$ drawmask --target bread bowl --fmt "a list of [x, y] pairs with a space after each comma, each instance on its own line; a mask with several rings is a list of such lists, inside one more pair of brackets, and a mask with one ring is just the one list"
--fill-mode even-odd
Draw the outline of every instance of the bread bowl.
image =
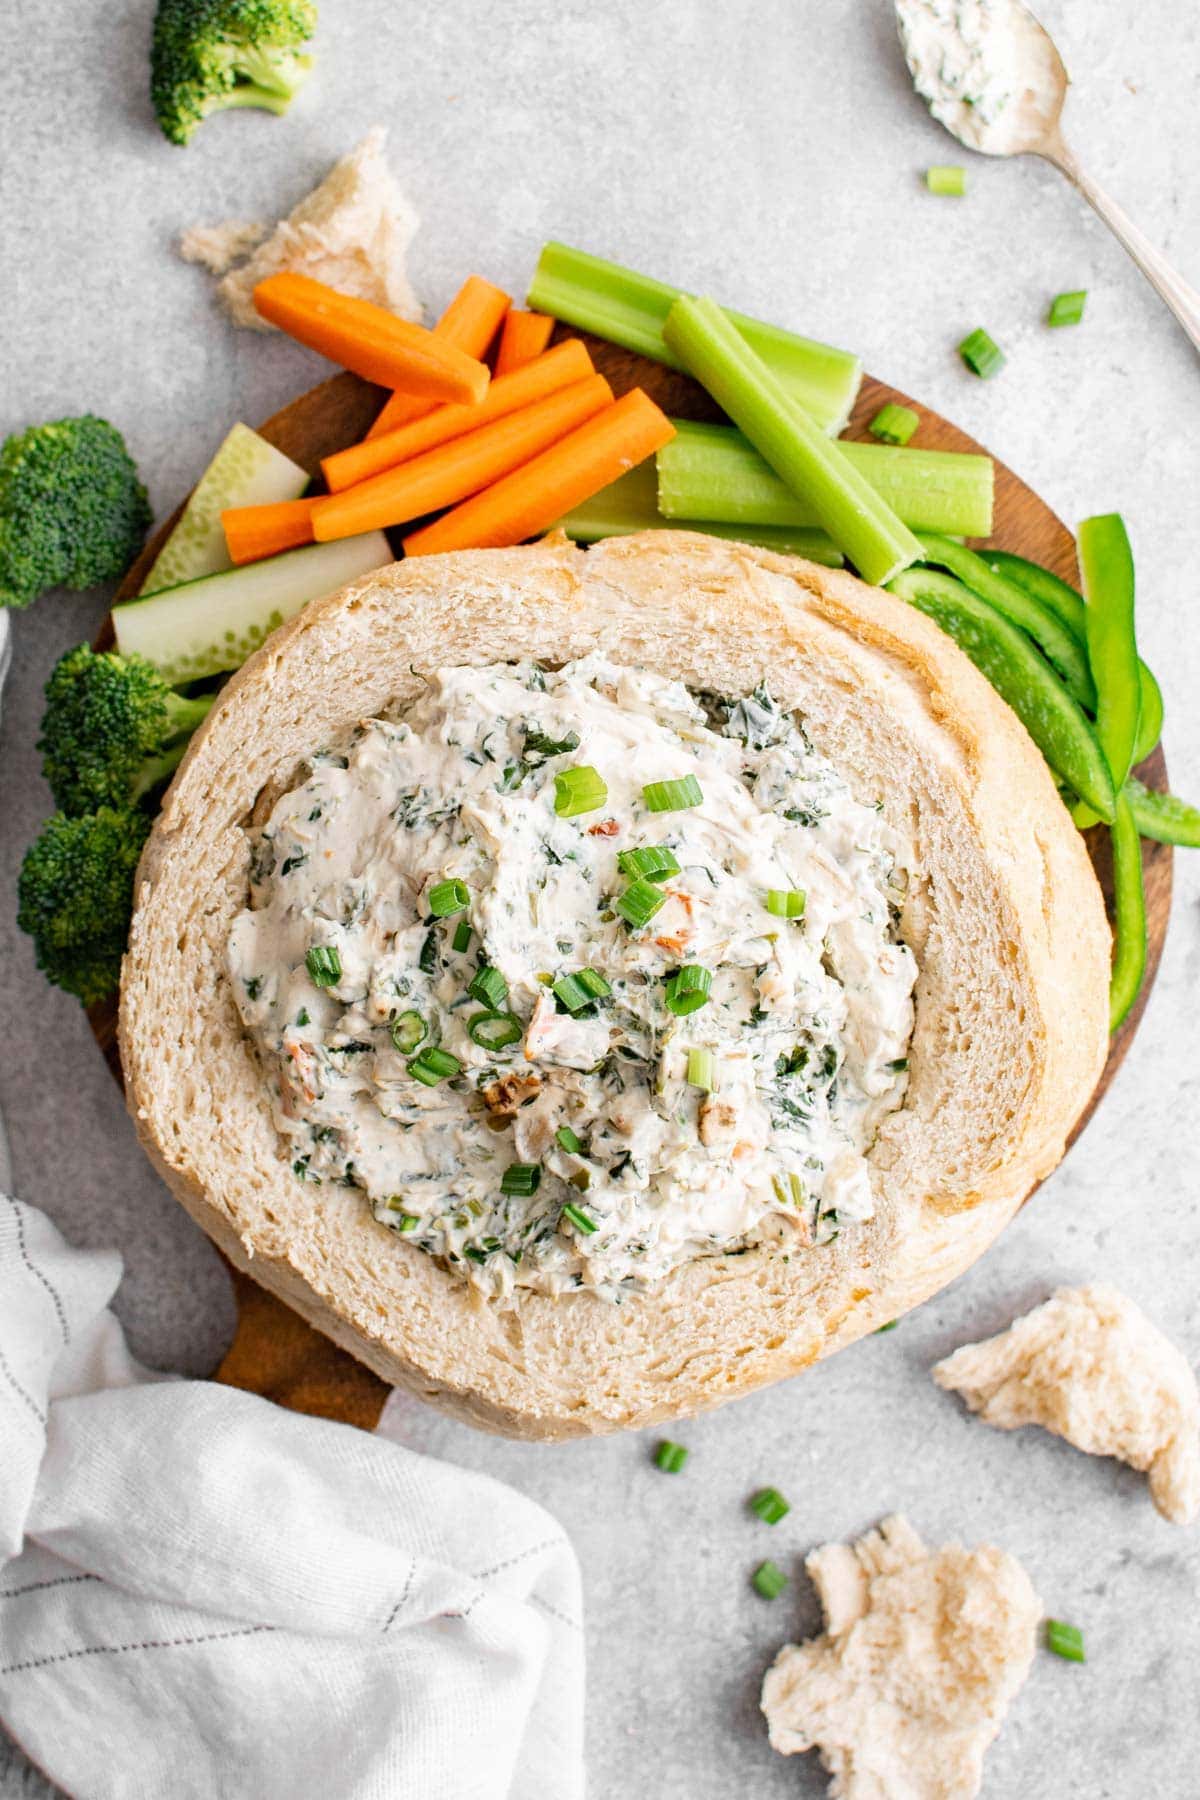
[[[382, 1376], [490, 1431], [548, 1439], [636, 1427], [710, 1407], [796, 1372], [932, 1295], [981, 1254], [1058, 1157], [1106, 1059], [1109, 935], [1101, 895], [1081, 841], [1024, 729], [951, 642], [903, 604], [838, 572], [689, 534], [656, 531], [582, 552], [553, 537], [531, 548], [414, 559], [371, 576], [308, 609], [272, 637], [231, 682], [182, 763], [144, 856], [121, 994], [120, 1045], [130, 1107], [145, 1146], [177, 1196], [228, 1256]], [[553, 667], [599, 652], [621, 666], [664, 671], [694, 690], [740, 697], [767, 680], [781, 708], [800, 715], [812, 744], [905, 843], [909, 878], [897, 929], [918, 967], [907, 1088], [866, 1152], [874, 1212], [828, 1243], [764, 1241], [687, 1259], [620, 1301], [587, 1289], [486, 1299], [456, 1270], [379, 1224], [357, 1190], [296, 1178], [294, 1146], [280, 1133], [264, 1068], [231, 991], [229, 935], [248, 903], [252, 833], [313, 751], [357, 721], [412, 702], [424, 685], [415, 672], [536, 660]]]

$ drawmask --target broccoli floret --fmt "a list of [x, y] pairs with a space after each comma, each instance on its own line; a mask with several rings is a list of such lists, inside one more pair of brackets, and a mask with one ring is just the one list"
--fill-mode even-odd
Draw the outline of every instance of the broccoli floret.
[[120, 433], [109, 423], [90, 414], [34, 426], [7, 439], [0, 451], [0, 606], [24, 608], [46, 590], [60, 586], [82, 590], [120, 577], [140, 548], [151, 518], [146, 492]]
[[172, 691], [154, 665], [139, 655], [123, 657], [115, 653], [96, 654], [86, 643], [67, 652], [57, 663], [45, 688], [47, 703], [39, 742], [44, 772], [58, 806], [68, 814], [81, 814], [105, 805], [120, 808], [137, 802], [171, 774], [183, 755], [189, 737], [213, 705], [213, 694], [187, 700]]
[[151, 53], [151, 101], [161, 129], [170, 141], [184, 145], [208, 114], [234, 106], [255, 106], [282, 114], [310, 71], [312, 58], [298, 52], [316, 28], [317, 9], [312, 0], [159, 0], [154, 26]]
[[135, 869], [152, 821], [144, 811], [106, 808], [75, 819], [59, 813], [51, 817], [25, 855], [20, 876], [18, 924], [33, 937], [38, 965], [51, 981], [90, 1005], [107, 997], [117, 986], [131, 917]]

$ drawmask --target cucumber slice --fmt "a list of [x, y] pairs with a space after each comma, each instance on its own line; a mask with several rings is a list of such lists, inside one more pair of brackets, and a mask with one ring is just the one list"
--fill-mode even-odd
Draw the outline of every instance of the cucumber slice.
[[310, 481], [309, 473], [245, 425], [237, 422], [229, 432], [194, 489], [181, 516], [143, 582], [140, 593], [144, 596], [232, 568], [219, 515], [225, 509], [299, 499]]
[[271, 632], [313, 600], [394, 561], [385, 534], [377, 531], [333, 542], [313, 545], [203, 578], [113, 608], [117, 650], [123, 655], [139, 653], [159, 668], [168, 682], [178, 686], [239, 667]]

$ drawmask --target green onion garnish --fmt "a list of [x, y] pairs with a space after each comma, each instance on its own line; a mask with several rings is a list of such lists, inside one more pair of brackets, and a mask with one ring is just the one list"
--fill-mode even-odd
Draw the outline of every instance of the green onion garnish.
[[657, 1447], [654, 1457], [655, 1465], [664, 1472], [675, 1473], [682, 1471], [687, 1461], [689, 1453], [686, 1447], [669, 1440], [663, 1440]]
[[553, 983], [553, 992], [567, 1011], [574, 1014], [588, 1007], [597, 999], [610, 995], [611, 989], [604, 977], [594, 970], [587, 968], [561, 977]]
[[561, 1149], [571, 1154], [583, 1155], [583, 1142], [570, 1126], [563, 1126], [556, 1131], [556, 1141]]
[[1061, 1658], [1079, 1663], [1086, 1662], [1083, 1635], [1080, 1629], [1072, 1625], [1053, 1619], [1047, 1619], [1045, 1634], [1046, 1647]]
[[600, 809], [607, 801], [607, 785], [595, 768], [587, 765], [576, 765], [555, 775], [555, 814], [564, 818], [588, 813]]
[[472, 1041], [481, 1047], [493, 1051], [501, 1050], [517, 1042], [523, 1036], [523, 1027], [520, 1020], [510, 1012], [489, 1009], [476, 1014], [468, 1021], [467, 1029]]
[[1051, 301], [1047, 316], [1047, 324], [1052, 327], [1058, 327], [1078, 324], [1083, 318], [1087, 296], [1087, 290], [1078, 290], [1058, 294]]
[[424, 974], [434, 974], [439, 966], [437, 935], [435, 931], [431, 930], [427, 934], [423, 942], [418, 958], [418, 966]]
[[515, 1197], [530, 1197], [537, 1192], [540, 1183], [542, 1170], [539, 1164], [513, 1163], [504, 1170], [500, 1184], [501, 1193], [506, 1196]]
[[761, 1596], [769, 1600], [777, 1598], [788, 1584], [788, 1578], [772, 1560], [766, 1560], [752, 1574], [752, 1585]]
[[456, 928], [452, 942], [453, 951], [460, 954], [465, 953], [469, 948], [472, 936], [472, 929], [465, 921], [461, 921]]
[[767, 892], [765, 902], [766, 910], [774, 916], [790, 919], [802, 917], [805, 911], [806, 895], [803, 890], [789, 889], [772, 889]]
[[313, 946], [307, 951], [305, 959], [307, 971], [314, 985], [320, 988], [335, 986], [342, 976], [342, 967], [339, 949], [335, 946]]
[[441, 1080], [457, 1074], [461, 1068], [460, 1060], [452, 1054], [434, 1046], [426, 1046], [407, 1065], [409, 1074], [426, 1086], [435, 1087]]
[[669, 1012], [676, 1017], [688, 1016], [706, 1004], [710, 993], [712, 982], [712, 973], [704, 966], [688, 964], [681, 967], [666, 983], [665, 1003]]
[[906, 445], [914, 435], [920, 423], [918, 414], [910, 408], [894, 403], [886, 403], [869, 422], [868, 429], [872, 436], [883, 443], [900, 446]]
[[617, 861], [619, 870], [628, 877], [635, 878], [641, 877], [654, 882], [660, 882], [680, 872], [680, 865], [673, 852], [664, 846], [646, 846], [618, 853]]
[[992, 378], [1003, 366], [1007, 358], [986, 330], [979, 328], [970, 333], [958, 346], [960, 357], [968, 368], [981, 379]]
[[598, 1229], [598, 1224], [587, 1212], [572, 1203], [566, 1203], [563, 1207], [561, 1216], [566, 1218], [576, 1229], [585, 1235], [590, 1235]]
[[929, 192], [936, 195], [960, 197], [964, 195], [966, 190], [966, 176], [964, 167], [952, 165], [936, 165], [926, 169], [926, 184]]
[[752, 1511], [765, 1523], [773, 1525], [783, 1519], [790, 1510], [790, 1505], [777, 1488], [767, 1487], [755, 1492], [749, 1503]]
[[401, 1054], [408, 1055], [415, 1051], [427, 1035], [427, 1028], [424, 1020], [420, 1014], [414, 1010], [406, 1010], [393, 1019], [390, 1024], [390, 1033], [392, 1042], [396, 1050]]
[[715, 1080], [715, 1062], [713, 1050], [704, 1048], [695, 1048], [688, 1051], [686, 1078], [688, 1085], [707, 1092], [713, 1091]]
[[506, 979], [500, 970], [493, 965], [485, 965], [479, 968], [468, 985], [467, 993], [490, 1010], [497, 1010], [508, 995], [508, 985]]
[[[400, 1217], [393, 1221], [393, 1228], [401, 1232], [412, 1232], [420, 1223], [420, 1216], [401, 1211]], [[398, 1195], [388, 1201], [389, 1209], [402, 1206], [403, 1202]]]
[[654, 782], [644, 785], [642, 790], [643, 802], [650, 812], [661, 813], [688, 809], [701, 804], [703, 800], [703, 793], [698, 781], [694, 775], [689, 774], [681, 778]]
[[456, 878], [445, 880], [436, 884], [430, 891], [428, 897], [429, 912], [436, 917], [448, 917], [462, 911], [468, 906], [470, 898], [468, 887], [462, 880]]
[[614, 909], [635, 929], [645, 926], [664, 905], [666, 897], [658, 886], [646, 879], [638, 878], [613, 903]]

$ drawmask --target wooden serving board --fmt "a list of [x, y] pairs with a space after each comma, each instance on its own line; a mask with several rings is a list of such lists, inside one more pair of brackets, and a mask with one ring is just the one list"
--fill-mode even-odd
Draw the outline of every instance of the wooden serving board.
[[[216, 1379], [259, 1393], [293, 1409], [373, 1428], [388, 1393], [385, 1384], [240, 1272], [232, 1271], [239, 1318], [235, 1339], [215, 1373]], [[257, 428], [266, 439], [316, 475], [322, 458], [362, 438], [383, 403], [384, 392], [346, 373], [316, 386]], [[994, 534], [986, 543], [1026, 556], [1078, 586], [1074, 539], [1064, 524], [1013, 472], [997, 461]], [[1114, 1039], [1102, 1077], [1072, 1137], [1073, 1142], [1103, 1098], [1133, 1040], [1157, 970], [1165, 936], [1171, 895], [1172, 853], [1168, 846], [1144, 844], [1150, 958], [1139, 1001]], [[702, 420], [722, 417], [709, 398], [691, 379], [600, 340], [585, 338], [598, 370], [607, 376], [617, 396], [639, 384], [671, 415]], [[922, 421], [915, 440], [922, 447], [979, 453], [983, 446], [900, 391], [867, 377], [846, 436], [867, 440], [867, 422], [886, 401], [913, 407]], [[115, 1035], [115, 1002], [91, 1010], [91, 1026], [118, 1082], [121, 1074]], [[127, 577], [118, 598], [132, 598], [178, 513], [155, 535]], [[1099, 828], [1088, 834], [1088, 847], [1107, 898], [1112, 902], [1108, 832]], [[1142, 767], [1141, 776], [1151, 786], [1167, 786], [1165, 762], [1160, 747]], [[112, 646], [111, 620], [106, 620], [96, 647]]]

